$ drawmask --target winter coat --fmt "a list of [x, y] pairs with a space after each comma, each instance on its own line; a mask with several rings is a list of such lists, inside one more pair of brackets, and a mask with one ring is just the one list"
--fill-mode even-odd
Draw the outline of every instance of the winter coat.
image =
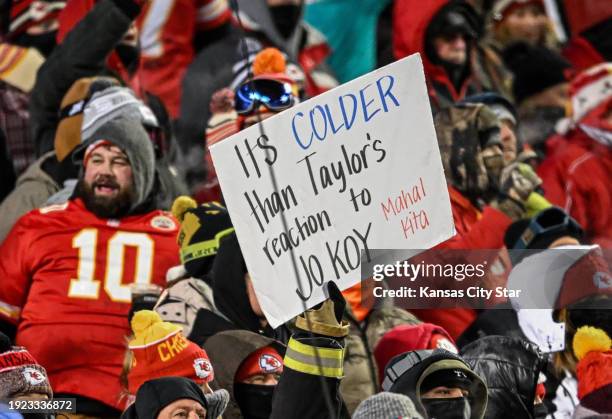
[[484, 91], [493, 91], [498, 93], [509, 100], [513, 100], [512, 88], [513, 74], [505, 65], [502, 58], [499, 45], [492, 41], [486, 40], [477, 45], [473, 60], [474, 75], [478, 82], [482, 87]]
[[525, 336], [521, 330], [516, 313], [510, 303], [505, 303], [493, 309], [485, 310], [478, 315], [478, 316], [462, 334], [457, 341], [458, 346], [461, 348], [483, 337], [491, 335], [500, 335], [525, 339]]
[[221, 331], [237, 329], [215, 306], [212, 288], [203, 279], [190, 277], [182, 265], [170, 269], [166, 276], [169, 286], [156, 304], [155, 310], [160, 316], [165, 321], [181, 325], [185, 336], [191, 341], [201, 346], [211, 336]]
[[561, 207], [579, 222], [585, 231], [587, 242], [598, 244], [604, 248], [612, 248], [612, 211], [609, 210], [612, 206], [612, 149], [601, 144], [590, 138], [578, 128], [570, 132], [564, 139], [557, 136], [547, 142], [548, 156], [538, 168], [538, 175], [542, 178], [545, 196], [550, 202]]
[[399, 325], [421, 323], [415, 316], [403, 309], [393, 306], [392, 301], [385, 301], [381, 307], [370, 311], [365, 320], [359, 321], [349, 311], [346, 316], [350, 323], [349, 334], [346, 339], [346, 351], [344, 364], [345, 376], [340, 385], [340, 391], [349, 411], [353, 413], [361, 401], [380, 391], [378, 379], [378, 371], [374, 354], [374, 349], [380, 339], [386, 332]]
[[[500, 211], [490, 206], [486, 206], [482, 212], [476, 208], [466, 197], [453, 187], [448, 186], [456, 232], [455, 236], [437, 246], [436, 249], [501, 249], [505, 246], [503, 240], [506, 229], [512, 222], [510, 218]], [[424, 321], [440, 325], [456, 340], [476, 318], [476, 313], [473, 309], [465, 308], [455, 309], [432, 309], [414, 310], [415, 315]], [[500, 261], [507, 267], [510, 263], [500, 256]]]
[[486, 382], [488, 390], [488, 402], [485, 418], [490, 419], [514, 419], [518, 417], [527, 419], [534, 417], [533, 407], [539, 375], [545, 366], [545, 360], [536, 345], [523, 339], [492, 335], [484, 337], [461, 349], [461, 355], [477, 374]]
[[80, 78], [100, 75], [105, 70], [105, 59], [127, 31], [132, 21], [112, 0], [100, 0], [91, 11], [78, 24], [55, 49], [38, 71], [37, 79], [30, 98], [30, 119], [37, 156], [53, 149], [55, 133], [59, 120], [58, 112], [63, 97], [74, 82]]
[[581, 405], [578, 405], [571, 419], [612, 419], [612, 414], [605, 414], [596, 412]]
[[398, 0], [394, 4], [393, 31], [393, 42], [394, 54], [397, 59], [416, 53], [420, 53], [427, 79], [430, 100], [434, 110], [449, 105], [477, 92], [477, 86], [471, 75], [466, 78], [460, 88], [456, 89], [442, 66], [434, 64], [426, 53], [426, 40], [425, 35], [428, 27], [435, 15], [450, 3], [449, 0]]
[[[555, 337], [553, 329], [542, 334], [542, 329], [541, 317], [548, 314], [541, 313], [547, 310], [525, 310], [531, 312], [520, 320], [516, 312], [509, 303], [497, 308], [483, 311], [478, 317], [462, 335], [458, 341], [459, 348], [465, 348], [473, 344], [483, 337], [494, 335], [502, 335], [510, 339], [530, 340], [525, 333], [538, 337], [537, 341], [531, 341], [535, 344], [539, 345], [542, 351], [547, 352], [550, 344], [559, 345], [558, 338]], [[560, 419], [569, 417], [567, 413], [572, 411], [577, 403], [577, 393], [576, 380], [569, 375], [559, 377], [550, 359], [545, 368], [544, 374], [546, 378], [545, 384], [546, 394], [544, 401], [550, 413], [549, 418]], [[527, 332], [523, 331], [528, 328]]]
[[290, 334], [286, 326], [280, 326], [276, 329], [272, 329], [269, 325], [262, 327], [259, 318], [253, 311], [248, 297], [245, 276], [247, 270], [238, 241], [236, 234], [232, 233], [221, 239], [218, 251], [214, 261], [209, 281], [213, 291], [214, 302], [218, 311], [237, 329], [243, 329], [275, 339], [285, 344], [289, 339]]
[[0, 239], [0, 243], [4, 240], [18, 219], [26, 213], [43, 205], [49, 197], [60, 190], [60, 187], [54, 179], [41, 168], [44, 162], [50, 159], [55, 159], [55, 153], [52, 151], [46, 153], [30, 166], [17, 180], [15, 188], [5, 199], [0, 205]]
[[[403, 394], [411, 398], [420, 414], [424, 417], [428, 417], [424, 406], [421, 400], [422, 384], [428, 376], [437, 371], [448, 369], [457, 369], [462, 371], [471, 381], [469, 400], [471, 411], [470, 419], [481, 419], [485, 417], [488, 396], [485, 382], [473, 371], [462, 357], [442, 349], [421, 350], [408, 353], [401, 361], [396, 360], [401, 356], [392, 359], [386, 369], [391, 368], [392, 372], [387, 371], [387, 378], [394, 374], [396, 378], [386, 391]], [[397, 371], [393, 367], [397, 367], [400, 362], [406, 362], [408, 369], [402, 372]]]
[[284, 346], [270, 338], [265, 337], [246, 330], [230, 330], [218, 333], [209, 338], [203, 346], [208, 355], [215, 372], [215, 377], [211, 384], [212, 389], [225, 388], [230, 394], [230, 402], [226, 410], [222, 416], [226, 419], [237, 419], [242, 417], [234, 395], [234, 378], [241, 364], [250, 354], [263, 347], [268, 346], [273, 346], [282, 356], [285, 351]]
[[[314, 339], [301, 337], [300, 333], [292, 336], [288, 349], [278, 341], [243, 330], [233, 330], [219, 333], [209, 339], [203, 347], [206, 351], [215, 370], [215, 378], [211, 386], [225, 388], [230, 393], [231, 401], [223, 416], [226, 419], [236, 419], [242, 417], [234, 396], [234, 378], [241, 364], [248, 355], [265, 346], [273, 346], [284, 358], [285, 367], [274, 392], [271, 419], [290, 418], [290, 417], [310, 419], [348, 417], [339, 393], [339, 378], [307, 373], [288, 366], [290, 359], [299, 351], [299, 362], [307, 368], [317, 361], [307, 353], [315, 347], [336, 350], [340, 349], [340, 364], [343, 344], [342, 339], [322, 337]], [[334, 413], [332, 417], [328, 414], [329, 409], [322, 391], [326, 390]], [[321, 384], [325, 380], [325, 387]]]
[[[341, 396], [340, 384], [349, 374], [341, 368], [334, 376], [328, 372], [322, 375], [318, 359], [311, 354], [315, 348], [326, 351], [326, 363], [334, 361], [339, 365], [346, 364], [343, 359], [345, 346], [344, 338], [319, 337], [314, 339], [307, 334], [299, 332], [293, 335], [290, 339], [284, 359], [285, 366], [276, 389], [275, 389], [270, 419], [283, 419], [291, 417], [309, 419], [348, 419], [350, 416]], [[330, 401], [330, 405], [326, 402], [326, 398]], [[313, 374], [313, 369], [318, 372]]]

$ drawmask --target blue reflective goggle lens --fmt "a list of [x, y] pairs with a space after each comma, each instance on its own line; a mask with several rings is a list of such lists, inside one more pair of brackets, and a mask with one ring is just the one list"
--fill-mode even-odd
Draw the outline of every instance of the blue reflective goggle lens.
[[240, 114], [247, 114], [254, 111], [258, 105], [262, 105], [271, 111], [276, 112], [286, 109], [292, 106], [294, 102], [294, 98], [290, 84], [268, 79], [256, 79], [244, 83], [236, 89], [235, 100], [235, 110]]

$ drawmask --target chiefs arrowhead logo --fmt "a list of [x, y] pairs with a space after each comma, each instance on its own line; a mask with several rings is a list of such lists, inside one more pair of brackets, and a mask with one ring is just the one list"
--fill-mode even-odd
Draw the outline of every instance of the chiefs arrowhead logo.
[[599, 289], [603, 289], [612, 288], [612, 277], [606, 272], [596, 272], [593, 276], [593, 282], [595, 286]]
[[279, 359], [272, 355], [268, 354], [262, 354], [259, 360], [259, 365], [262, 371], [266, 373], [272, 373], [279, 372], [282, 368], [282, 363]]
[[31, 385], [38, 385], [44, 382], [46, 379], [45, 375], [40, 371], [36, 369], [28, 367], [25, 367], [22, 373], [26, 381]]
[[213, 368], [208, 359], [204, 358], [199, 358], [194, 361], [193, 367], [198, 378], [205, 379], [210, 376], [213, 372]]
[[157, 228], [155, 229], [163, 230], [167, 231], [174, 230], [177, 228], [175, 223], [170, 217], [161, 215], [153, 218], [150, 223], [152, 227]]

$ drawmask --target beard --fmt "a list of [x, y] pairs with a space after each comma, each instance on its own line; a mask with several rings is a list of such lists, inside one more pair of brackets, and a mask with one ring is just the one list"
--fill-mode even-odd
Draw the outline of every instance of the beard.
[[[108, 219], [117, 219], [128, 214], [133, 200], [133, 192], [131, 186], [123, 188], [119, 186], [115, 179], [109, 176], [102, 176], [95, 180], [91, 185], [87, 184], [82, 177], [76, 185], [75, 196], [81, 198], [86, 208], [99, 218]], [[99, 196], [95, 194], [95, 187], [102, 184], [115, 187], [119, 190], [118, 194], [112, 197], [106, 196]]]

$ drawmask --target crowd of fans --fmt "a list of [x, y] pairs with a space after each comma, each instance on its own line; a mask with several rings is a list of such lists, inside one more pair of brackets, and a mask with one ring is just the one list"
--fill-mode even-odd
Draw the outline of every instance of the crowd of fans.
[[[0, 367], [0, 417], [50, 417], [54, 414], [17, 413], [10, 400], [74, 398], [77, 412], [56, 413], [71, 418], [428, 418], [611, 418], [612, 410], [612, 274], [605, 253], [612, 245], [612, 3], [605, 1], [570, 1], [514, 0], [74, 0], [17, 0], [0, 2]], [[571, 249], [585, 255], [557, 270], [555, 286], [547, 286], [556, 307], [536, 310], [502, 302], [495, 310], [462, 308], [405, 310], [388, 299], [372, 308], [362, 304], [362, 284], [340, 292], [334, 283], [326, 283], [327, 300], [278, 328], [271, 329], [260, 306], [215, 174], [208, 147], [251, 125], [383, 65], [420, 52], [457, 233], [437, 249], [498, 249], [492, 283], [537, 283], [544, 254], [537, 249]], [[591, 11], [579, 27], [568, 28], [578, 9]]]

